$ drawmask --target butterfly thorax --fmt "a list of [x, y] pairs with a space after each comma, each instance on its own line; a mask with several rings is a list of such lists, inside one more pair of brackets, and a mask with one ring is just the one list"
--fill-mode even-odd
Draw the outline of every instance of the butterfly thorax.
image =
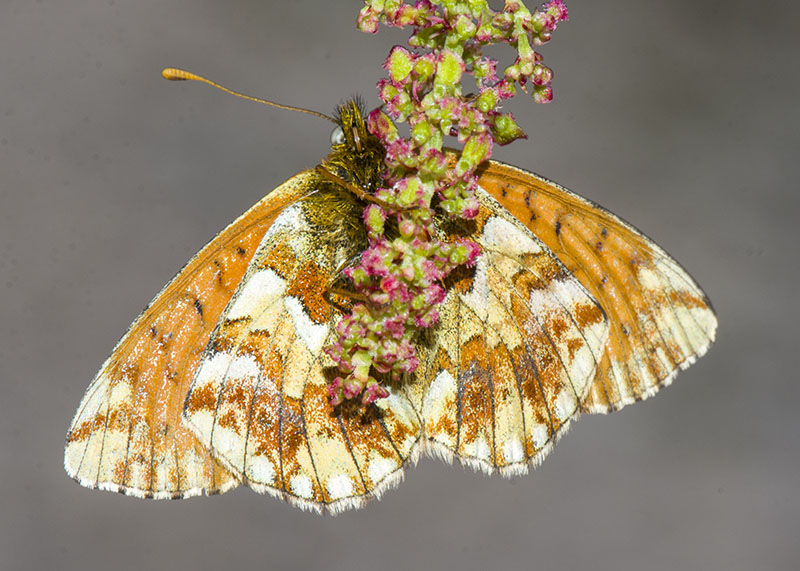
[[[324, 238], [324, 243], [318, 244], [320, 256], [333, 260], [336, 268], [353, 261], [367, 247], [367, 238], [362, 216], [366, 203], [350, 189], [319, 174], [312, 177], [313, 191], [300, 202], [306, 219]], [[384, 163], [385, 150], [376, 137], [368, 131], [361, 102], [355, 98], [343, 104], [337, 109], [335, 117], [338, 127], [333, 134], [331, 151], [322, 164], [322, 168], [348, 184], [355, 186], [367, 193], [372, 193], [381, 185]]]
[[332, 142], [331, 152], [323, 162], [323, 166], [344, 180], [357, 186], [370, 193], [380, 186], [385, 166], [384, 164], [385, 150], [377, 138], [368, 131], [364, 116], [363, 103], [357, 99], [351, 99], [337, 108], [335, 117], [340, 129], [342, 138], [337, 142]]

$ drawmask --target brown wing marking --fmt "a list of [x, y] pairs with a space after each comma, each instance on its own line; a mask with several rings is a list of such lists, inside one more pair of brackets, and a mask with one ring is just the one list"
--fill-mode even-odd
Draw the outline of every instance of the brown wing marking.
[[83, 398], [67, 435], [65, 454], [65, 470], [83, 486], [110, 490], [140, 497], [175, 498], [224, 492], [238, 484], [236, 477], [217, 462], [184, 425], [180, 416], [187, 391], [214, 328], [244, 274], [263, 236], [281, 210], [307, 192], [308, 173], [301, 173], [268, 195], [224, 230], [199, 252], [157, 296], [132, 325], [104, 364]]
[[541, 461], [578, 412], [581, 400], [585, 398], [606, 338], [607, 326], [601, 308], [535, 237], [485, 193], [479, 193], [482, 207], [474, 237], [483, 248], [473, 274], [458, 279], [449, 291], [431, 342], [421, 346], [422, 358], [416, 381], [406, 389], [421, 416], [428, 450], [446, 458], [458, 457], [463, 463], [488, 472], [499, 471], [506, 475], [524, 472]]
[[360, 506], [400, 480], [405, 463], [411, 458], [419, 436], [419, 423], [413, 409], [403, 397], [395, 394], [364, 411], [361, 407], [331, 409], [328, 400], [328, 381], [335, 368], [321, 349], [333, 340], [335, 320], [339, 317], [321, 297], [334, 270], [333, 261], [347, 256], [333, 251], [324, 231], [310, 229], [300, 204], [284, 212], [265, 237], [250, 269], [231, 303], [203, 361], [186, 401], [185, 416], [199, 438], [227, 468], [254, 490], [274, 495], [305, 509], [331, 513]]
[[686, 368], [706, 352], [714, 338], [717, 322], [709, 301], [696, 283], [668, 254], [637, 230], [606, 210], [537, 175], [493, 161], [480, 173], [479, 184], [544, 242], [603, 307], [611, 326], [608, 344], [591, 391], [583, 406], [585, 412], [606, 413], [650, 396], [672, 381], [678, 370]]

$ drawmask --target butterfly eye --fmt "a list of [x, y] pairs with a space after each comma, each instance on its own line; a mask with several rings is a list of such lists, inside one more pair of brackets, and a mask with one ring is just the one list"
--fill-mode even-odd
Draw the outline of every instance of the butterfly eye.
[[332, 146], [344, 144], [345, 142], [345, 136], [343, 130], [340, 126], [337, 126], [332, 132], [330, 137], [330, 141]]

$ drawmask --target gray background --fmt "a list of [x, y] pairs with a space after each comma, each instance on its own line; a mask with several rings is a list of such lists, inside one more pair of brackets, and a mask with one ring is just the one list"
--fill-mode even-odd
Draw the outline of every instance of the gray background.
[[142, 501], [79, 487], [62, 472], [62, 436], [88, 383], [130, 321], [185, 261], [226, 224], [291, 174], [317, 163], [327, 150], [330, 125], [320, 120], [244, 102], [196, 84], [170, 84], [158, 75], [163, 65], [183, 65], [239, 90], [328, 112], [338, 100], [358, 91], [376, 105], [374, 86], [388, 47], [406, 37], [400, 32], [366, 35], [353, 30], [359, 2], [76, 0], [0, 1], [0, 285], [0, 447], [0, 569], [377, 569], [759, 569], [800, 569], [798, 366], [798, 138], [798, 8], [791, 2], [625, 0], [569, 2], [571, 19], [541, 51], [555, 71], [556, 102], [543, 107], [522, 98], [511, 105], [531, 138], [496, 153], [503, 160], [541, 173], [599, 202], [645, 230], [688, 268], [714, 301], [722, 325], [712, 351], [656, 398], [609, 417], [583, 417], [539, 470], [507, 481], [428, 459], [409, 471], [403, 484], [363, 510], [325, 519], [241, 488], [220, 497], [173, 502]]

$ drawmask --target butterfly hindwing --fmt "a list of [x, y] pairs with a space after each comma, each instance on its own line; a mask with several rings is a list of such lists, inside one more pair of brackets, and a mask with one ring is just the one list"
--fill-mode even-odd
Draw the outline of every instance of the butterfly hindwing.
[[714, 338], [717, 322], [709, 301], [691, 277], [663, 250], [634, 228], [606, 210], [537, 175], [491, 160], [479, 173], [479, 184], [544, 242], [602, 306], [608, 317], [610, 325], [609, 340], [590, 392], [582, 407], [585, 412], [606, 413], [650, 396], [671, 382], [678, 370], [686, 368], [706, 352]]
[[577, 414], [586, 395], [606, 339], [607, 325], [602, 309], [540, 241], [485, 193], [478, 191], [481, 207], [472, 238], [480, 244], [482, 250], [472, 274], [454, 282], [441, 309], [441, 318], [428, 343], [421, 347], [421, 362], [417, 381], [407, 389], [422, 418], [427, 446], [433, 453], [450, 458], [454, 455], [464, 463], [488, 472], [509, 474], [525, 472], [530, 464], [538, 464]]
[[[302, 201], [286, 209], [265, 236], [241, 284], [213, 336], [186, 401], [185, 416], [202, 443], [235, 474], [256, 491], [271, 493], [304, 508], [334, 512], [350, 507], [356, 507], [397, 481], [417, 442], [420, 429], [416, 414], [404, 397], [393, 395], [372, 407], [330, 407], [327, 385], [335, 373], [334, 364], [321, 349], [335, 339], [334, 324], [339, 315], [322, 297], [341, 261], [348, 261], [359, 251], [357, 246], [336, 240], [336, 229], [320, 226], [309, 219], [307, 203]], [[345, 215], [326, 219], [327, 223], [347, 223]]]
[[239, 484], [237, 478], [215, 460], [186, 427], [181, 417], [185, 396], [212, 332], [243, 276], [263, 236], [286, 203], [294, 201], [307, 192], [305, 181], [310, 174], [301, 173], [264, 198], [203, 248], [156, 297], [125, 334], [88, 389], [68, 431], [65, 453], [65, 471], [84, 486], [122, 492], [140, 497], [175, 498], [223, 492]]

